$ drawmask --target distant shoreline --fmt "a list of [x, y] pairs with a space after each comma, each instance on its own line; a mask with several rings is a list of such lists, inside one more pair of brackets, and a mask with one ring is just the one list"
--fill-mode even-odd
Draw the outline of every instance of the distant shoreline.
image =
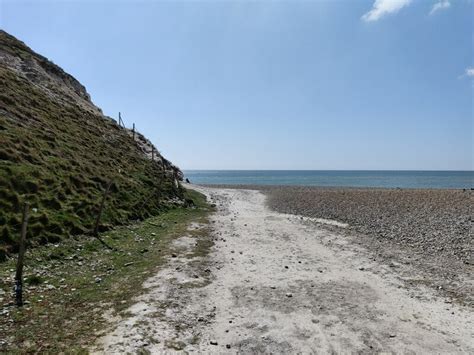
[[263, 170], [215, 171], [203, 171], [185, 170], [184, 174], [192, 183], [213, 186], [243, 186], [247, 187], [254, 186], [299, 186], [319, 188], [345, 188], [422, 189], [469, 189], [474, 188], [474, 171], [348, 171], [332, 171], [324, 170], [312, 171], [282, 170]]
[[213, 188], [253, 190], [258, 190], [262, 191], [276, 189], [293, 188], [298, 189], [331, 190], [379, 190], [403, 190], [414, 191], [418, 190], [423, 191], [467, 191], [474, 190], [474, 187], [468, 188], [444, 188], [428, 187], [424, 188], [416, 187], [369, 187], [347, 186], [326, 186], [304, 185], [274, 185], [266, 184], [268, 185], [250, 184], [207, 184], [193, 183], [191, 180], [191, 185], [201, 186]]
[[254, 172], [269, 173], [334, 173], [408, 173], [424, 173], [428, 174], [435, 173], [444, 173], [448, 174], [453, 173], [469, 174], [474, 177], [474, 170], [300, 170], [296, 169], [292, 170], [275, 170], [271, 169], [251, 170], [241, 169], [243, 170], [235, 169], [213, 170], [202, 169], [204, 170], [196, 169], [183, 169], [182, 171], [189, 174], [198, 173], [250, 173]]

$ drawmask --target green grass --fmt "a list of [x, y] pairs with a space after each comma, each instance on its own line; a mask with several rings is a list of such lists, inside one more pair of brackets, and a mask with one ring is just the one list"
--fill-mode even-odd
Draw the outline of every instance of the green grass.
[[[6, 65], [0, 63], [0, 80], [2, 87], [0, 96], [0, 262], [18, 249], [18, 240], [21, 218], [22, 203], [27, 202], [38, 211], [31, 216], [28, 242], [30, 247], [50, 243], [56, 243], [71, 236], [83, 234], [92, 230], [102, 195], [109, 181], [113, 181], [101, 222], [102, 230], [134, 220], [142, 220], [173, 207], [173, 198], [183, 198], [183, 190], [175, 185], [169, 164], [160, 165], [145, 158], [133, 138], [113, 121], [78, 104], [77, 98], [67, 96], [61, 89], [58, 82], [47, 83], [61, 99], [51, 96], [45, 88], [20, 75]], [[4, 51], [24, 60], [36, 61], [47, 71], [60, 73], [60, 69], [33, 52], [20, 42], [0, 31], [0, 46]], [[60, 77], [67, 76], [63, 72]]]
[[89, 237], [76, 237], [55, 245], [50, 244], [27, 251], [25, 271], [25, 299], [28, 303], [21, 308], [6, 304], [13, 301], [11, 294], [13, 282], [14, 259], [0, 265], [0, 289], [5, 291], [2, 310], [9, 310], [9, 315], [0, 317], [0, 340], [6, 340], [8, 345], [0, 347], [0, 351], [17, 352], [65, 352], [82, 353], [106, 329], [107, 323], [101, 316], [106, 310], [113, 308], [115, 312], [122, 312], [131, 304], [133, 297], [141, 294], [143, 281], [154, 273], [170, 254], [171, 241], [184, 233], [195, 233], [198, 240], [198, 247], [196, 252], [204, 254], [210, 247], [204, 238], [199, 239], [204, 230], [192, 232], [186, 230], [190, 222], [207, 223], [208, 214], [212, 210], [207, 204], [203, 195], [193, 191], [186, 191], [186, 197], [194, 201], [195, 207], [170, 209], [160, 215], [132, 225], [119, 227], [100, 236], [114, 251], [103, 246], [97, 239]]

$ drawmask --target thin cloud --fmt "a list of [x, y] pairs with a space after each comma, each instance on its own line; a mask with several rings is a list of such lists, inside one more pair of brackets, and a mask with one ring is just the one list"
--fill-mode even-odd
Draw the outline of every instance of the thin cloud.
[[440, 0], [434, 4], [429, 14], [432, 15], [437, 12], [441, 10], [445, 10], [449, 8], [450, 8], [451, 4], [449, 0]]
[[467, 68], [465, 71], [465, 74], [467, 77], [474, 78], [474, 67], [469, 67], [471, 68]]
[[361, 18], [363, 21], [370, 22], [376, 21], [385, 16], [390, 14], [394, 14], [401, 10], [404, 7], [408, 6], [413, 0], [375, 0], [371, 10], [362, 16]]

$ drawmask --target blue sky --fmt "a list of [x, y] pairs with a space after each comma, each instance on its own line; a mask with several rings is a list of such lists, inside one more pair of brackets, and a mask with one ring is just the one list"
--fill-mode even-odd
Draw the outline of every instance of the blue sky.
[[382, 169], [473, 170], [473, 0], [457, 0], [220, 1], [44, 1], [0, 0], [0, 27], [18, 38], [68, 71], [86, 86], [94, 102], [109, 116], [116, 117], [120, 110], [128, 126], [134, 123], [171, 160], [184, 169]]

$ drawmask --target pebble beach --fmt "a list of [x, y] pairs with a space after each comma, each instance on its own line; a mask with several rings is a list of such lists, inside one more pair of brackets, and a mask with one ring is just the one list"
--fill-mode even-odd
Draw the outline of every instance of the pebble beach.
[[347, 223], [346, 235], [374, 252], [374, 258], [414, 265], [424, 275], [423, 282], [452, 295], [462, 302], [472, 304], [474, 299], [470, 295], [473, 290], [470, 280], [474, 271], [474, 250], [472, 222], [473, 218], [472, 206], [473, 198], [473, 191], [466, 189], [387, 189], [365, 188], [334, 188], [271, 186], [228, 185], [225, 187], [260, 190], [266, 194], [268, 207], [278, 212], [332, 220]]
[[268, 203], [271, 208], [281, 212], [320, 218], [334, 219], [348, 224], [358, 231], [382, 239], [405, 244], [423, 253], [430, 254], [436, 253], [450, 256], [470, 265], [473, 261], [472, 224], [472, 194], [470, 190], [446, 190], [384, 189], [330, 189], [295, 187], [290, 188], [281, 187], [279, 188], [267, 188]]

